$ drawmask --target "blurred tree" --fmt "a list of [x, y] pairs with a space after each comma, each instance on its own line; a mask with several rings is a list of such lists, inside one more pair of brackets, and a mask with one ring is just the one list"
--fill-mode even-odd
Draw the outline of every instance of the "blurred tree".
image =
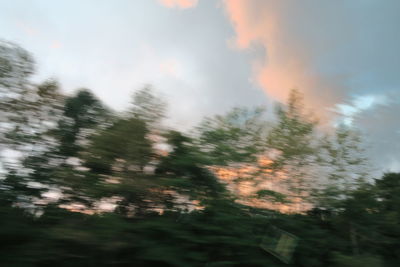
[[148, 130], [144, 121], [136, 118], [131, 118], [127, 119], [119, 119], [110, 126], [91, 138], [91, 143], [86, 152], [86, 166], [90, 167], [95, 172], [107, 174], [113, 173], [113, 169], [119, 169], [119, 172], [127, 174], [132, 171], [143, 172], [143, 168], [149, 163], [152, 155], [152, 149], [151, 142], [147, 137]]
[[327, 180], [324, 181], [322, 176], [319, 181], [322, 185], [321, 189], [317, 195], [317, 205], [322, 208], [330, 210], [335, 209], [335, 203], [346, 198], [349, 194], [360, 186], [366, 183], [368, 179], [368, 173], [370, 169], [363, 147], [360, 133], [348, 126], [343, 125], [339, 125], [336, 129], [335, 133], [333, 137], [325, 136], [321, 142], [321, 162], [324, 167], [327, 174]]
[[4, 91], [7, 87], [11, 90], [21, 89], [27, 84], [29, 76], [34, 73], [34, 62], [30, 54], [24, 49], [17, 45], [13, 43], [1, 40], [0, 43], [0, 85]]
[[148, 127], [152, 128], [158, 124], [165, 116], [166, 104], [161, 98], [156, 96], [153, 88], [149, 84], [143, 88], [135, 92], [133, 96], [132, 107], [130, 113], [136, 118], [142, 120], [147, 123]]
[[[50, 156], [54, 151], [56, 143], [49, 133], [52, 130], [56, 127], [56, 122], [60, 117], [62, 112], [63, 98], [59, 90], [58, 83], [53, 80], [49, 80], [37, 85], [29, 84], [25, 85], [25, 90], [24, 95], [12, 102], [14, 113], [10, 113], [5, 118], [9, 126], [4, 127], [8, 130], [5, 136], [7, 140], [8, 147], [15, 151], [19, 152], [19, 158], [12, 160], [13, 164], [5, 164], [7, 171], [5, 178], [2, 182], [9, 192], [13, 192], [13, 197], [8, 200], [12, 202], [30, 206], [33, 202], [41, 197], [41, 193], [47, 190], [46, 185], [49, 181], [53, 166], [54, 160]], [[17, 113], [20, 117], [14, 118]]]
[[280, 172], [285, 173], [286, 179], [287, 188], [291, 197], [297, 202], [303, 202], [309, 196], [309, 192], [315, 180], [312, 172], [316, 162], [318, 154], [315, 131], [316, 121], [312, 117], [305, 113], [302, 94], [297, 90], [291, 90], [287, 105], [283, 107], [279, 106], [276, 113], [277, 117], [277, 121], [268, 134], [267, 139], [267, 146], [271, 154], [273, 155], [271, 164], [268, 164], [266, 167], [275, 173]]
[[[381, 179], [375, 180], [377, 200], [379, 204], [379, 209], [382, 216], [376, 216], [376, 210], [372, 209], [372, 210], [375, 215], [371, 221], [375, 223], [379, 223], [379, 233], [381, 233], [381, 238], [379, 240], [380, 247], [379, 254], [384, 255], [388, 262], [389, 262], [394, 266], [400, 262], [400, 173], [385, 173]], [[371, 210], [370, 206], [366, 206], [366, 210]]]
[[176, 131], [171, 131], [166, 135], [167, 139], [167, 143], [171, 146], [172, 150], [168, 155], [161, 158], [156, 170], [157, 174], [169, 177], [168, 181], [168, 185], [177, 191], [188, 195], [192, 198], [198, 200], [204, 200], [208, 198], [215, 198], [222, 197], [225, 190], [224, 186], [217, 179], [204, 165], [207, 161], [206, 157], [194, 143], [192, 139]]
[[210, 165], [229, 165], [230, 163], [247, 162], [255, 162], [259, 153], [264, 151], [265, 148], [262, 143], [262, 137], [265, 132], [266, 125], [262, 118], [264, 111], [262, 108], [249, 109], [245, 108], [235, 108], [223, 116], [218, 115], [214, 117], [205, 119], [198, 128], [200, 149], [207, 154], [210, 160]]
[[107, 121], [110, 112], [105, 107], [91, 92], [85, 89], [81, 89], [73, 96], [66, 99], [63, 113], [64, 117], [58, 122], [58, 129], [55, 133], [60, 143], [59, 148], [59, 153], [66, 157], [70, 157], [77, 156], [82, 147], [82, 145], [90, 134], [98, 125]]
[[[325, 138], [320, 146], [314, 129], [316, 123], [305, 114], [299, 92], [292, 91], [287, 106], [278, 108], [276, 122], [268, 134], [266, 144], [262, 142], [265, 128], [260, 110], [235, 109], [226, 115], [205, 120], [196, 137], [191, 137], [177, 131], [170, 131], [163, 136], [170, 149], [157, 158], [154, 154], [152, 130], [158, 130], [156, 122], [161, 116], [159, 106], [149, 91], [140, 93], [132, 112], [124, 116], [119, 115], [111, 116], [100, 101], [88, 91], [81, 91], [67, 99], [60, 93], [58, 84], [51, 80], [38, 85], [30, 84], [28, 77], [33, 68], [25, 51], [9, 43], [0, 45], [0, 77], [1, 145], [20, 151], [22, 155], [19, 162], [0, 181], [0, 266], [280, 266], [284, 264], [259, 248], [261, 241], [270, 238], [267, 229], [273, 224], [299, 237], [300, 241], [294, 253], [292, 266], [400, 266], [400, 173], [387, 173], [373, 184], [362, 181], [366, 169], [359, 138], [350, 128], [338, 128], [335, 136]], [[334, 190], [322, 193], [322, 197], [333, 198], [305, 214], [287, 214], [251, 207], [236, 203], [223, 184], [207, 169], [212, 164], [229, 165], [235, 163], [254, 164], [257, 156], [266, 151], [274, 155], [267, 167], [269, 175], [286, 174], [290, 196], [305, 198], [317, 171], [321, 177], [324, 173], [316, 164], [323, 163]], [[255, 193], [283, 203], [289, 196], [264, 188]], [[58, 202], [46, 199], [42, 192], [53, 193], [56, 188], [62, 193]], [[199, 209], [183, 209], [182, 205], [193, 204], [191, 200], [201, 200]], [[117, 203], [117, 208], [106, 213], [100, 208], [102, 204], [111, 205]], [[336, 212], [329, 213], [319, 208], [334, 206]], [[155, 174], [145, 168], [151, 165], [156, 167]], [[77, 209], [76, 204], [83, 204], [83, 209]]]
[[[153, 188], [157, 187], [156, 182], [152, 177], [144, 172], [145, 165], [148, 165], [153, 157], [152, 143], [147, 137], [149, 131], [144, 121], [134, 117], [117, 119], [112, 125], [100, 131], [90, 139], [90, 145], [84, 153], [85, 166], [90, 168], [91, 172], [99, 175], [99, 181], [103, 185], [97, 193], [104, 197], [118, 196], [121, 200], [119, 202], [119, 212], [129, 216], [130, 210], [135, 209], [136, 216], [143, 215], [147, 210], [156, 205], [152, 200], [159, 192], [154, 192]], [[109, 183], [110, 178], [114, 183]]]
[[29, 78], [34, 71], [34, 62], [31, 56], [27, 51], [15, 44], [8, 42], [0, 41], [0, 127], [0, 153], [7, 148], [13, 148], [20, 147], [25, 141], [22, 137], [15, 133], [19, 133], [21, 128], [23, 129], [29, 119], [29, 115], [33, 106], [32, 99], [32, 90]]
[[394, 211], [399, 212], [400, 202], [400, 173], [385, 173], [381, 179], [377, 179], [375, 180], [377, 191], [377, 195], [380, 202], [382, 208], [386, 211]]

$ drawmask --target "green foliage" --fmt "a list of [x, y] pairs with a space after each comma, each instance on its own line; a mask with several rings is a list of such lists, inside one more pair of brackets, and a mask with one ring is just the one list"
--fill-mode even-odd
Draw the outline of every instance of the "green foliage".
[[4, 41], [0, 41], [0, 149], [13, 148], [26, 142], [25, 135], [20, 134], [20, 131], [26, 129], [25, 126], [29, 121], [29, 114], [34, 106], [32, 104], [31, 84], [29, 79], [34, 70], [34, 62], [31, 56], [27, 51], [15, 44]]
[[29, 52], [17, 45], [13, 43], [1, 40], [0, 41], [0, 86], [2, 95], [5, 92], [3, 88], [7, 88], [11, 90], [20, 89], [25, 86], [28, 78], [34, 71], [34, 61], [32, 57]]
[[283, 194], [275, 191], [264, 189], [257, 191], [256, 193], [259, 199], [260, 198], [268, 198], [270, 201], [275, 202], [284, 203], [288, 203], [289, 201], [286, 196], [286, 195]]
[[86, 165], [95, 172], [108, 174], [113, 172], [112, 171], [113, 166], [120, 160], [124, 172], [127, 172], [131, 169], [139, 171], [142, 171], [144, 166], [148, 163], [152, 155], [151, 146], [151, 142], [147, 138], [148, 131], [145, 122], [135, 118], [130, 118], [128, 119], [120, 119], [115, 122], [109, 127], [103, 130], [91, 139], [91, 143], [86, 153]]
[[368, 255], [356, 256], [349, 256], [345, 255], [337, 254], [334, 259], [335, 265], [333, 266], [348, 267], [363, 267], [367, 266], [374, 267], [380, 267], [384, 266], [382, 259], [380, 257]]
[[254, 162], [258, 154], [263, 151], [262, 137], [265, 130], [265, 125], [262, 120], [262, 116], [264, 111], [262, 108], [249, 109], [245, 108], [235, 108], [223, 116], [218, 115], [212, 118], [205, 119], [198, 128], [199, 136], [199, 141], [204, 151], [210, 157], [210, 161], [215, 165], [227, 165], [234, 162]]
[[315, 148], [313, 145], [315, 121], [310, 120], [304, 112], [302, 97], [298, 90], [292, 90], [288, 102], [287, 107], [278, 107], [277, 112], [277, 122], [268, 133], [267, 142], [269, 148], [277, 151], [279, 154], [274, 160], [272, 167], [278, 170], [285, 167], [285, 165], [294, 165], [297, 167], [303, 167], [310, 163], [316, 154]]
[[[290, 93], [287, 105], [283, 107], [278, 107], [276, 114], [277, 116], [277, 121], [272, 127], [268, 134], [266, 141], [267, 147], [272, 155], [272, 162], [266, 167], [274, 173], [281, 172], [286, 174], [287, 178], [284, 182], [290, 196], [298, 199], [303, 203], [309, 202], [310, 192], [317, 178], [314, 174], [313, 170], [315, 170], [317, 159], [319, 153], [316, 141], [317, 140], [315, 132], [316, 121], [311, 119], [304, 109], [304, 105], [301, 93], [293, 89]], [[300, 204], [297, 208], [300, 209]]]
[[152, 87], [148, 85], [143, 88], [144, 89], [139, 90], [134, 93], [132, 102], [133, 106], [129, 112], [136, 118], [145, 121], [148, 125], [152, 125], [158, 122], [165, 117], [166, 103], [162, 99], [156, 96]]
[[327, 170], [327, 177], [326, 181], [322, 181], [323, 186], [317, 197], [318, 205], [327, 209], [336, 209], [341, 200], [348, 197], [351, 192], [358, 187], [364, 185], [368, 179], [368, 173], [369, 169], [368, 162], [364, 155], [364, 151], [362, 145], [361, 136], [359, 132], [344, 125], [339, 125], [336, 129], [335, 133], [333, 136], [322, 138], [321, 145], [322, 154], [320, 160]]
[[[315, 122], [305, 114], [299, 91], [292, 91], [287, 106], [277, 109], [277, 120], [267, 134], [261, 110], [237, 108], [225, 115], [206, 119], [199, 128], [196, 136], [189, 136], [177, 131], [166, 132], [157, 125], [164, 112], [164, 105], [147, 87], [134, 95], [134, 106], [127, 115], [111, 114], [97, 98], [87, 90], [80, 90], [75, 95], [67, 97], [62, 94], [56, 81], [50, 80], [38, 85], [31, 84], [28, 79], [33, 70], [33, 61], [25, 50], [9, 43], [0, 43], [1, 148], [7, 147], [19, 152], [21, 156], [7, 171], [0, 182], [0, 266], [287, 266], [259, 247], [268, 235], [268, 230], [277, 227], [300, 238], [290, 266], [398, 266], [400, 262], [400, 173], [389, 173], [369, 184], [364, 181], [365, 164], [358, 136], [348, 129], [338, 128], [335, 136], [324, 139], [321, 146], [315, 130]], [[299, 214], [286, 214], [238, 204], [229, 189], [230, 184], [221, 181], [209, 169], [210, 165], [254, 164], [258, 155], [272, 153], [273, 161], [267, 168], [269, 176], [284, 172], [288, 178], [290, 193], [286, 194], [268, 189], [255, 190], [258, 198], [274, 203], [287, 204], [293, 195], [307, 196], [315, 181], [312, 171], [324, 176], [330, 182], [319, 192], [319, 200], [310, 211]], [[153, 147], [162, 133], [169, 148], [162, 156]], [[105, 210], [102, 204], [115, 205], [115, 209]], [[49, 199], [44, 193], [58, 196]]]
[[63, 111], [64, 118], [59, 121], [59, 129], [56, 133], [60, 143], [59, 150], [61, 155], [66, 156], [76, 156], [81, 149], [81, 146], [78, 141], [84, 140], [87, 136], [87, 131], [94, 128], [102, 122], [107, 121], [107, 111], [103, 104], [89, 91], [85, 89], [81, 89], [73, 96], [66, 99]]
[[167, 139], [167, 143], [171, 146], [172, 150], [167, 156], [161, 158], [156, 170], [157, 174], [169, 177], [170, 185], [175, 189], [189, 194], [193, 197], [199, 199], [212, 196], [215, 197], [220, 193], [225, 191], [224, 187], [211, 172], [204, 167], [204, 165], [207, 161], [206, 157], [193, 143], [192, 139], [176, 131], [171, 131], [166, 135]]

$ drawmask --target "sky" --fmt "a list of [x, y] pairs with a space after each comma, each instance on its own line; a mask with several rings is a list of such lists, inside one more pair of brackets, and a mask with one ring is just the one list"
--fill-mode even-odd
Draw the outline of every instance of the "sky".
[[150, 83], [169, 103], [170, 123], [186, 130], [200, 121], [202, 117], [225, 112], [235, 106], [253, 106], [264, 105], [271, 111], [275, 102], [284, 102], [290, 89], [296, 88], [304, 93], [306, 103], [325, 124], [334, 125], [341, 122], [360, 128], [365, 135], [369, 154], [378, 169], [400, 171], [400, 46], [399, 17], [400, 0], [339, 0], [335, 1], [323, 0], [137, 0], [58, 0], [0, 0], [0, 38], [17, 43], [32, 53], [37, 63], [37, 73], [34, 78], [38, 82], [51, 77], [59, 80], [65, 92], [70, 93], [79, 88], [89, 88], [113, 109], [122, 110], [128, 106], [132, 92]]

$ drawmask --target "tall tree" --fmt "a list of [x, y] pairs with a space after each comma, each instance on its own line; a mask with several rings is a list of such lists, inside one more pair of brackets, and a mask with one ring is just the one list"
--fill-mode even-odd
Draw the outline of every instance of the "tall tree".
[[205, 119], [198, 128], [199, 138], [199, 144], [203, 152], [207, 154], [210, 160], [210, 165], [227, 165], [234, 163], [255, 162], [259, 153], [264, 150], [262, 139], [266, 126], [262, 118], [264, 112], [264, 108], [256, 108], [252, 109], [244, 108], [235, 108], [223, 116], [217, 115], [213, 117]]
[[24, 129], [32, 108], [32, 88], [29, 79], [34, 70], [34, 62], [31, 56], [27, 51], [15, 44], [9, 42], [1, 41], [0, 44], [0, 126], [0, 152], [7, 148], [19, 146], [23, 144], [25, 140], [17, 134], [20, 130], [18, 129]]
[[131, 171], [142, 172], [143, 169], [150, 160], [152, 155], [151, 141], [147, 138], [148, 130], [144, 121], [136, 118], [129, 118], [127, 119], [120, 119], [115, 122], [109, 127], [101, 131], [93, 137], [86, 153], [86, 165], [96, 172], [108, 174], [113, 172], [113, 167], [120, 162], [121, 171], [127, 174]]
[[[181, 199], [173, 204], [189, 207], [193, 205], [191, 201], [198, 201], [203, 205], [208, 205], [214, 201], [223, 199], [228, 196], [225, 186], [218, 179], [206, 166], [208, 160], [204, 153], [200, 151], [199, 147], [195, 144], [193, 139], [177, 131], [171, 131], [166, 134], [167, 142], [171, 146], [171, 151], [165, 156], [161, 157], [160, 161], [156, 169], [156, 174], [162, 179], [164, 187], [175, 192], [175, 199]], [[188, 202], [184, 202], [186, 198]]]
[[166, 104], [160, 97], [156, 96], [154, 89], [149, 85], [148, 85], [137, 91], [133, 94], [132, 105], [130, 112], [135, 118], [140, 119], [147, 123], [149, 127], [153, 127], [162, 120], [165, 116]]
[[19, 102], [21, 109], [26, 108], [23, 113], [24, 117], [24, 125], [19, 126], [17, 122], [10, 120], [9, 123], [15, 125], [14, 129], [8, 132], [7, 136], [14, 149], [20, 152], [19, 160], [12, 165], [7, 166], [8, 173], [3, 182], [8, 188], [8, 190], [16, 190], [21, 198], [25, 198], [28, 202], [33, 200], [32, 198], [38, 199], [49, 184], [51, 177], [52, 170], [56, 159], [52, 157], [56, 147], [56, 141], [50, 133], [57, 125], [56, 121], [60, 118], [62, 111], [63, 98], [59, 90], [57, 82], [50, 80], [38, 85], [31, 85], [27, 91], [29, 102]]
[[369, 172], [371, 168], [365, 155], [364, 149], [362, 145], [361, 135], [357, 130], [345, 125], [338, 125], [333, 136], [325, 136], [321, 141], [321, 162], [325, 171], [320, 173], [327, 173], [327, 179], [320, 178], [321, 190], [317, 193], [318, 205], [326, 209], [335, 209], [335, 204], [349, 196], [351, 192], [364, 184], [368, 181]]
[[81, 89], [74, 96], [66, 98], [63, 114], [64, 117], [59, 121], [58, 132], [56, 133], [60, 143], [59, 152], [62, 156], [70, 157], [77, 156], [81, 149], [81, 145], [89, 135], [92, 130], [101, 123], [106, 121], [109, 112], [101, 102], [87, 89]]
[[308, 198], [310, 189], [315, 179], [313, 175], [313, 167], [316, 162], [318, 153], [315, 131], [316, 121], [306, 111], [304, 107], [302, 94], [297, 90], [291, 90], [286, 106], [279, 106], [276, 113], [277, 117], [277, 121], [268, 134], [267, 139], [267, 146], [273, 156], [272, 161], [267, 167], [275, 174], [279, 172], [284, 174], [285, 178], [282, 182], [285, 182], [289, 194], [295, 202], [299, 202], [298, 207], [300, 207], [300, 202], [304, 201]]

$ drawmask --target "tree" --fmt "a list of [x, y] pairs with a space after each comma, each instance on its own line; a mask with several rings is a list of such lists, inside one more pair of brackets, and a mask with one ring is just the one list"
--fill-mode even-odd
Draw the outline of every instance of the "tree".
[[156, 96], [152, 87], [148, 85], [142, 89], [135, 92], [133, 96], [132, 107], [130, 113], [136, 118], [142, 120], [147, 123], [149, 127], [153, 127], [163, 119], [165, 115], [166, 103], [160, 98]]
[[59, 141], [59, 153], [65, 157], [70, 157], [77, 156], [82, 147], [82, 145], [93, 130], [95, 128], [102, 123], [105, 123], [109, 117], [109, 112], [105, 106], [89, 91], [85, 89], [81, 89], [74, 96], [66, 98], [63, 113], [63, 118], [58, 123], [58, 129], [55, 133]]
[[[34, 70], [34, 61], [28, 52], [17, 45], [7, 42], [0, 42], [0, 94], [1, 98], [0, 109], [0, 152], [4, 163], [2, 167], [6, 169], [5, 178], [2, 183], [6, 189], [14, 193], [14, 197], [8, 199], [13, 203], [31, 202], [33, 198], [39, 198], [43, 189], [43, 184], [38, 183], [46, 181], [45, 177], [38, 173], [44, 174], [48, 169], [49, 165], [45, 165], [46, 160], [42, 155], [49, 152], [55, 144], [47, 132], [55, 127], [54, 123], [60, 115], [63, 100], [56, 81], [50, 80], [38, 85], [31, 83], [29, 79]], [[11, 161], [11, 152], [16, 153], [19, 157]], [[2, 151], [9, 151], [5, 156]]]
[[350, 193], [367, 182], [369, 168], [367, 159], [364, 155], [364, 150], [362, 146], [361, 134], [348, 126], [343, 125], [339, 125], [336, 129], [333, 137], [325, 136], [321, 142], [321, 161], [327, 175], [327, 180], [320, 179], [321, 189], [317, 195], [317, 205], [324, 209], [333, 210], [338, 202], [348, 197]]
[[167, 177], [167, 185], [171, 188], [181, 193], [188, 195], [197, 200], [205, 200], [208, 198], [217, 198], [222, 196], [225, 191], [224, 187], [212, 173], [204, 166], [207, 161], [205, 156], [194, 143], [192, 139], [176, 131], [171, 131], [166, 135], [167, 139], [167, 143], [171, 146], [172, 150], [168, 155], [161, 158], [156, 170], [156, 174]]
[[0, 154], [6, 149], [14, 148], [24, 143], [23, 137], [16, 135], [20, 130], [24, 128], [31, 112], [32, 106], [32, 89], [29, 79], [34, 70], [34, 62], [31, 56], [27, 51], [15, 44], [8, 42], [0, 41], [0, 127]]
[[298, 202], [304, 201], [309, 195], [310, 189], [315, 179], [313, 175], [313, 168], [315, 165], [318, 154], [315, 131], [316, 121], [312, 117], [305, 113], [302, 95], [298, 90], [292, 90], [289, 96], [287, 106], [279, 106], [276, 113], [277, 117], [277, 122], [272, 127], [267, 136], [267, 147], [272, 155], [272, 162], [265, 167], [271, 170], [273, 175], [279, 172], [284, 174], [288, 192], [290, 197], [294, 200]]
[[264, 147], [262, 143], [262, 138], [266, 127], [265, 123], [262, 119], [264, 109], [260, 108], [251, 109], [245, 108], [235, 108], [223, 116], [218, 115], [211, 118], [207, 118], [202, 122], [198, 128], [199, 141], [199, 145], [203, 152], [207, 154], [210, 160], [210, 165], [227, 165], [234, 163], [255, 162], [259, 153], [263, 151]]
[[149, 131], [144, 121], [134, 117], [118, 118], [108, 127], [99, 131], [90, 138], [90, 143], [83, 153], [84, 165], [90, 169], [90, 174], [96, 174], [98, 187], [96, 187], [98, 191], [93, 193], [98, 194], [98, 198], [105, 197], [119, 197], [118, 211], [127, 216], [134, 210], [135, 216], [140, 216], [144, 214], [155, 205], [154, 196], [159, 196], [159, 194], [151, 190], [156, 187], [155, 182], [144, 171], [144, 167], [149, 164], [153, 157], [152, 142], [147, 138]]
[[144, 167], [149, 163], [152, 155], [152, 149], [150, 140], [147, 138], [148, 130], [144, 121], [136, 118], [129, 118], [127, 119], [120, 119], [115, 122], [109, 127], [101, 131], [92, 138], [85, 156], [87, 166], [95, 172], [107, 174], [113, 173], [113, 168], [119, 161], [121, 165], [121, 172], [128, 174], [133, 171], [142, 172]]
[[38, 202], [43, 192], [47, 191], [53, 177], [52, 175], [55, 165], [55, 159], [51, 157], [54, 153], [56, 147], [56, 143], [50, 133], [57, 125], [55, 122], [60, 118], [62, 111], [63, 98], [59, 90], [57, 82], [52, 80], [48, 80], [38, 85], [31, 85], [28, 92], [29, 94], [29, 102], [25, 102], [20, 109], [26, 108], [23, 113], [24, 117], [24, 125], [18, 126], [18, 123], [10, 120], [10, 123], [15, 123], [15, 129], [9, 132], [7, 136], [14, 149], [20, 152], [20, 156], [18, 161], [12, 165], [7, 164], [7, 171], [8, 171], [2, 184], [19, 197], [9, 200], [15, 204], [26, 205], [32, 206], [32, 202]]

